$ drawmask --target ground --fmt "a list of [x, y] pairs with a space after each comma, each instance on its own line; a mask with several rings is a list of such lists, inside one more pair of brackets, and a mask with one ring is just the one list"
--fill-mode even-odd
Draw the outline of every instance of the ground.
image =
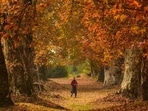
[[117, 93], [119, 89], [119, 86], [105, 87], [102, 86], [104, 85], [100, 82], [96, 82], [96, 80], [82, 75], [82, 76], [75, 79], [78, 81], [78, 95], [76, 98], [70, 96], [70, 92], [71, 88], [70, 83], [72, 79], [73, 78], [65, 78], [53, 79], [47, 80], [49, 81], [44, 84], [44, 91], [40, 92], [38, 92], [38, 98], [30, 98], [26, 97], [14, 96], [13, 99], [15, 101], [15, 105], [10, 107], [4, 108], [0, 108], [0, 111], [148, 111], [148, 102], [142, 102], [129, 99]]

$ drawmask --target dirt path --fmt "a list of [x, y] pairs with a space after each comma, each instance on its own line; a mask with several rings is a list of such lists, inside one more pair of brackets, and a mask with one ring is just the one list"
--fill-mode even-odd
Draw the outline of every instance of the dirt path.
[[61, 79], [51, 79], [54, 81], [57, 83], [58, 83], [63, 87], [65, 87], [65, 89], [58, 90], [57, 92], [51, 92], [55, 94], [60, 96], [56, 98], [52, 98], [52, 101], [56, 102], [56, 103], [61, 105], [67, 108], [72, 110], [73, 111], [85, 110], [88, 111], [90, 109], [94, 109], [107, 107], [107, 105], [109, 106], [110, 104], [101, 104], [101, 105], [96, 102], [96, 100], [100, 99], [106, 96], [110, 93], [111, 94], [118, 90], [116, 89], [103, 89], [103, 84], [101, 83], [96, 82], [94, 79], [86, 78], [77, 78], [78, 84], [78, 95], [75, 99], [75, 97], [70, 97], [70, 92], [71, 88], [70, 83], [72, 79], [72, 78], [63, 78]]
[[79, 82], [78, 89], [78, 97], [70, 97], [70, 92], [71, 88], [70, 83], [72, 79], [70, 78], [53, 79], [46, 82], [44, 86], [45, 90], [38, 94], [39, 97], [35, 99], [36, 98], [31, 98], [24, 96], [16, 97], [13, 99], [18, 101], [15, 101], [15, 105], [10, 107], [0, 108], [0, 111], [66, 111], [67, 108], [71, 111], [148, 111], [148, 102], [146, 101], [134, 101], [119, 94], [115, 94], [116, 91], [117, 93], [118, 87], [116, 86], [108, 88], [103, 88], [102, 82], [101, 84], [97, 82], [93, 79], [82, 77], [81, 78], [77, 78], [78, 84]]

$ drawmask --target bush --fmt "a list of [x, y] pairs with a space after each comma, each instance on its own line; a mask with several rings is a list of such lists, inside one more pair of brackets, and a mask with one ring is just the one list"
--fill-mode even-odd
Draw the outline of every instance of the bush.
[[50, 78], [56, 78], [67, 77], [68, 75], [68, 73], [65, 67], [63, 66], [59, 66], [58, 64], [58, 66], [50, 68], [49, 70], [48, 68], [48, 72], [47, 77]]

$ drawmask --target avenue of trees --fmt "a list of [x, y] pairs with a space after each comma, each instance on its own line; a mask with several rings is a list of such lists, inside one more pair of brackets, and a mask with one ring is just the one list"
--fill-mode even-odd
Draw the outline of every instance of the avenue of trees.
[[35, 76], [39, 77], [41, 72], [42, 76], [42, 80], [46, 80], [46, 71], [51, 67], [71, 65], [76, 66], [85, 62], [89, 63], [91, 76], [97, 76], [99, 81], [104, 82], [104, 86], [115, 85], [115, 84], [120, 85], [120, 93], [134, 99], [148, 100], [148, 0], [41, 0], [0, 0], [0, 35], [1, 39], [0, 46], [0, 101], [0, 106], [13, 105], [13, 101], [11, 98], [11, 94], [18, 90], [22, 94], [29, 96], [36, 96], [33, 85], [34, 81], [36, 81]]

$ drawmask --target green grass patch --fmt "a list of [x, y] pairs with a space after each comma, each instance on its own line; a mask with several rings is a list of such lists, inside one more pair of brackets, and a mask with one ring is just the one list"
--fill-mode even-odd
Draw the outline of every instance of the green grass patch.
[[69, 107], [73, 110], [76, 110], [87, 111], [93, 108], [89, 105], [83, 105], [73, 104]]

